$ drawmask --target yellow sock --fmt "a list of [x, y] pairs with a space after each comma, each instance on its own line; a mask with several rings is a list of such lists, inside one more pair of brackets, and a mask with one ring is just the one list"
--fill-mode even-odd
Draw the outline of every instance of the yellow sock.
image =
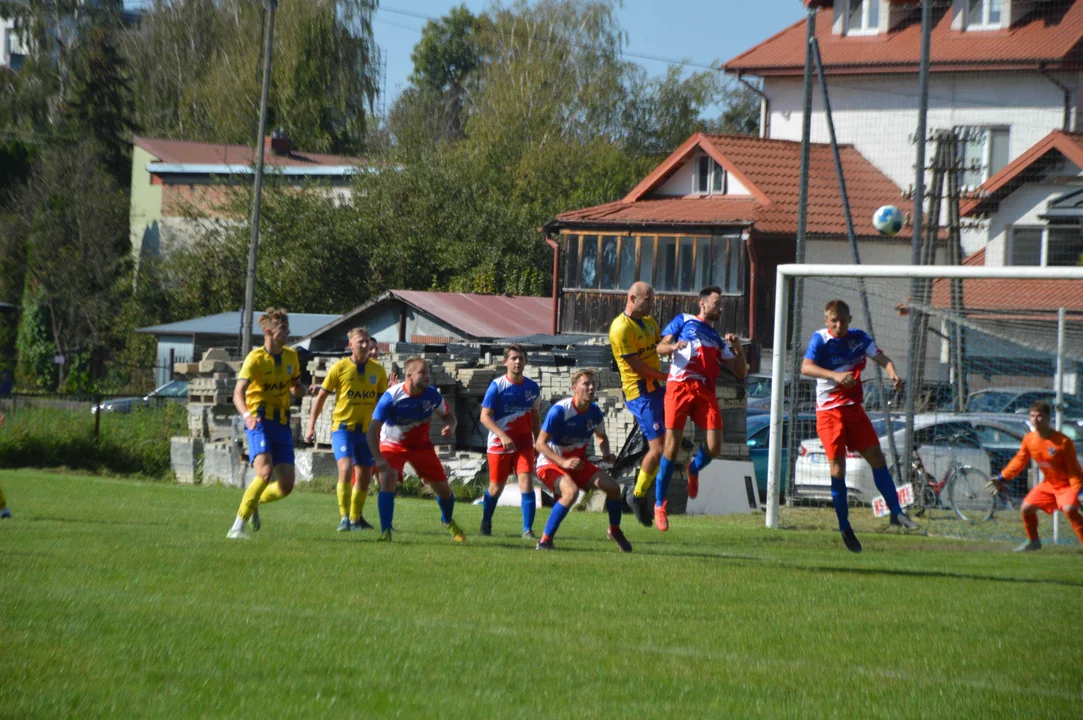
[[266, 487], [259, 500], [259, 504], [265, 504], [277, 501], [285, 497], [285, 494], [281, 491], [279, 483], [276, 481]]
[[243, 496], [237, 515], [246, 521], [250, 519], [260, 501], [260, 497], [267, 487], [269, 480], [263, 477], [257, 476], [248, 487]]
[[351, 500], [350, 519], [352, 523], [356, 523], [360, 520], [365, 503], [367, 499], [368, 491], [361, 489], [360, 484], [354, 486]]
[[337, 485], [337, 492], [338, 504], [340, 512], [340, 517], [347, 517], [349, 510], [349, 503], [350, 483], [348, 482], [339, 481]]
[[638, 473], [634, 490], [634, 495], [641, 498], [646, 496], [648, 489], [656, 477], [652, 474], [648, 474], [641, 468]]

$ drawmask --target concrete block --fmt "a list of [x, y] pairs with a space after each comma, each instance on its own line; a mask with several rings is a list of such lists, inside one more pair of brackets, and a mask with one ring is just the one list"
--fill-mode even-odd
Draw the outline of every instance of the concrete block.
[[295, 462], [296, 480], [309, 483], [314, 477], [338, 477], [338, 470], [333, 451], [329, 450], [313, 449], [306, 448], [295, 451]]
[[183, 484], [199, 484], [201, 479], [199, 475], [199, 467], [203, 454], [203, 439], [187, 437], [172, 437], [171, 442], [171, 466], [177, 482]]
[[203, 361], [214, 361], [227, 362], [231, 359], [228, 353], [224, 348], [209, 348], [204, 353], [201, 359]]
[[203, 485], [218, 484], [241, 488], [247, 487], [254, 474], [250, 466], [239, 453], [235, 444], [231, 442], [222, 442], [206, 443], [204, 447], [203, 480]]

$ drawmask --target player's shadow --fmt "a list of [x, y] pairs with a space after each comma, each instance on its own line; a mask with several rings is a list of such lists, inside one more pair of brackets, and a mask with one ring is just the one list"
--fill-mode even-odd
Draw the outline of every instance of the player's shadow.
[[19, 521], [30, 523], [51, 522], [73, 524], [79, 524], [121, 527], [129, 526], [134, 527], [155, 527], [173, 525], [164, 521], [130, 521], [108, 520], [51, 516], [40, 516], [30, 517], [22, 516]]

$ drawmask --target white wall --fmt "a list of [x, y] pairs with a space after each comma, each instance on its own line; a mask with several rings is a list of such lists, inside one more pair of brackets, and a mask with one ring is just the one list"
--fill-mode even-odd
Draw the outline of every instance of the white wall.
[[[947, 74], [936, 73], [930, 76], [928, 126], [930, 131], [968, 125], [989, 125], [1010, 126], [1009, 161], [1021, 154], [1053, 130], [1063, 128], [1064, 93], [1045, 77], [1031, 73], [969, 73]], [[910, 141], [917, 125], [918, 79], [916, 74], [896, 76], [837, 76], [829, 79], [829, 90], [838, 142], [853, 144], [871, 162], [902, 188], [913, 186], [915, 147]], [[764, 89], [770, 104], [770, 138], [801, 140], [802, 78], [769, 78], [765, 78]], [[811, 138], [813, 142], [829, 142], [829, 137], [818, 84], [814, 87]], [[1073, 89], [1080, 83], [1080, 73], [1059, 73], [1056, 78]]]
[[[664, 197], [685, 196], [696, 194], [694, 191], [698, 159], [700, 155], [694, 154], [679, 167], [667, 181], [651, 193], [650, 197]], [[727, 195], [740, 195], [747, 196], [751, 194], [747, 188], [731, 174], [727, 172]]]

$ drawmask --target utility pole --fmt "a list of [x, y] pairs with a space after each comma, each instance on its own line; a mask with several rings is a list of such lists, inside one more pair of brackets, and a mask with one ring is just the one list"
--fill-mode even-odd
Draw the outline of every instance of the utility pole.
[[246, 284], [245, 300], [242, 317], [241, 359], [245, 358], [251, 350], [253, 331], [252, 323], [259, 240], [261, 201], [264, 167], [265, 142], [269, 89], [271, 73], [274, 23], [277, 0], [267, 0], [265, 37], [264, 42], [264, 61], [258, 134], [256, 144], [256, 163], [251, 224], [251, 233]]

